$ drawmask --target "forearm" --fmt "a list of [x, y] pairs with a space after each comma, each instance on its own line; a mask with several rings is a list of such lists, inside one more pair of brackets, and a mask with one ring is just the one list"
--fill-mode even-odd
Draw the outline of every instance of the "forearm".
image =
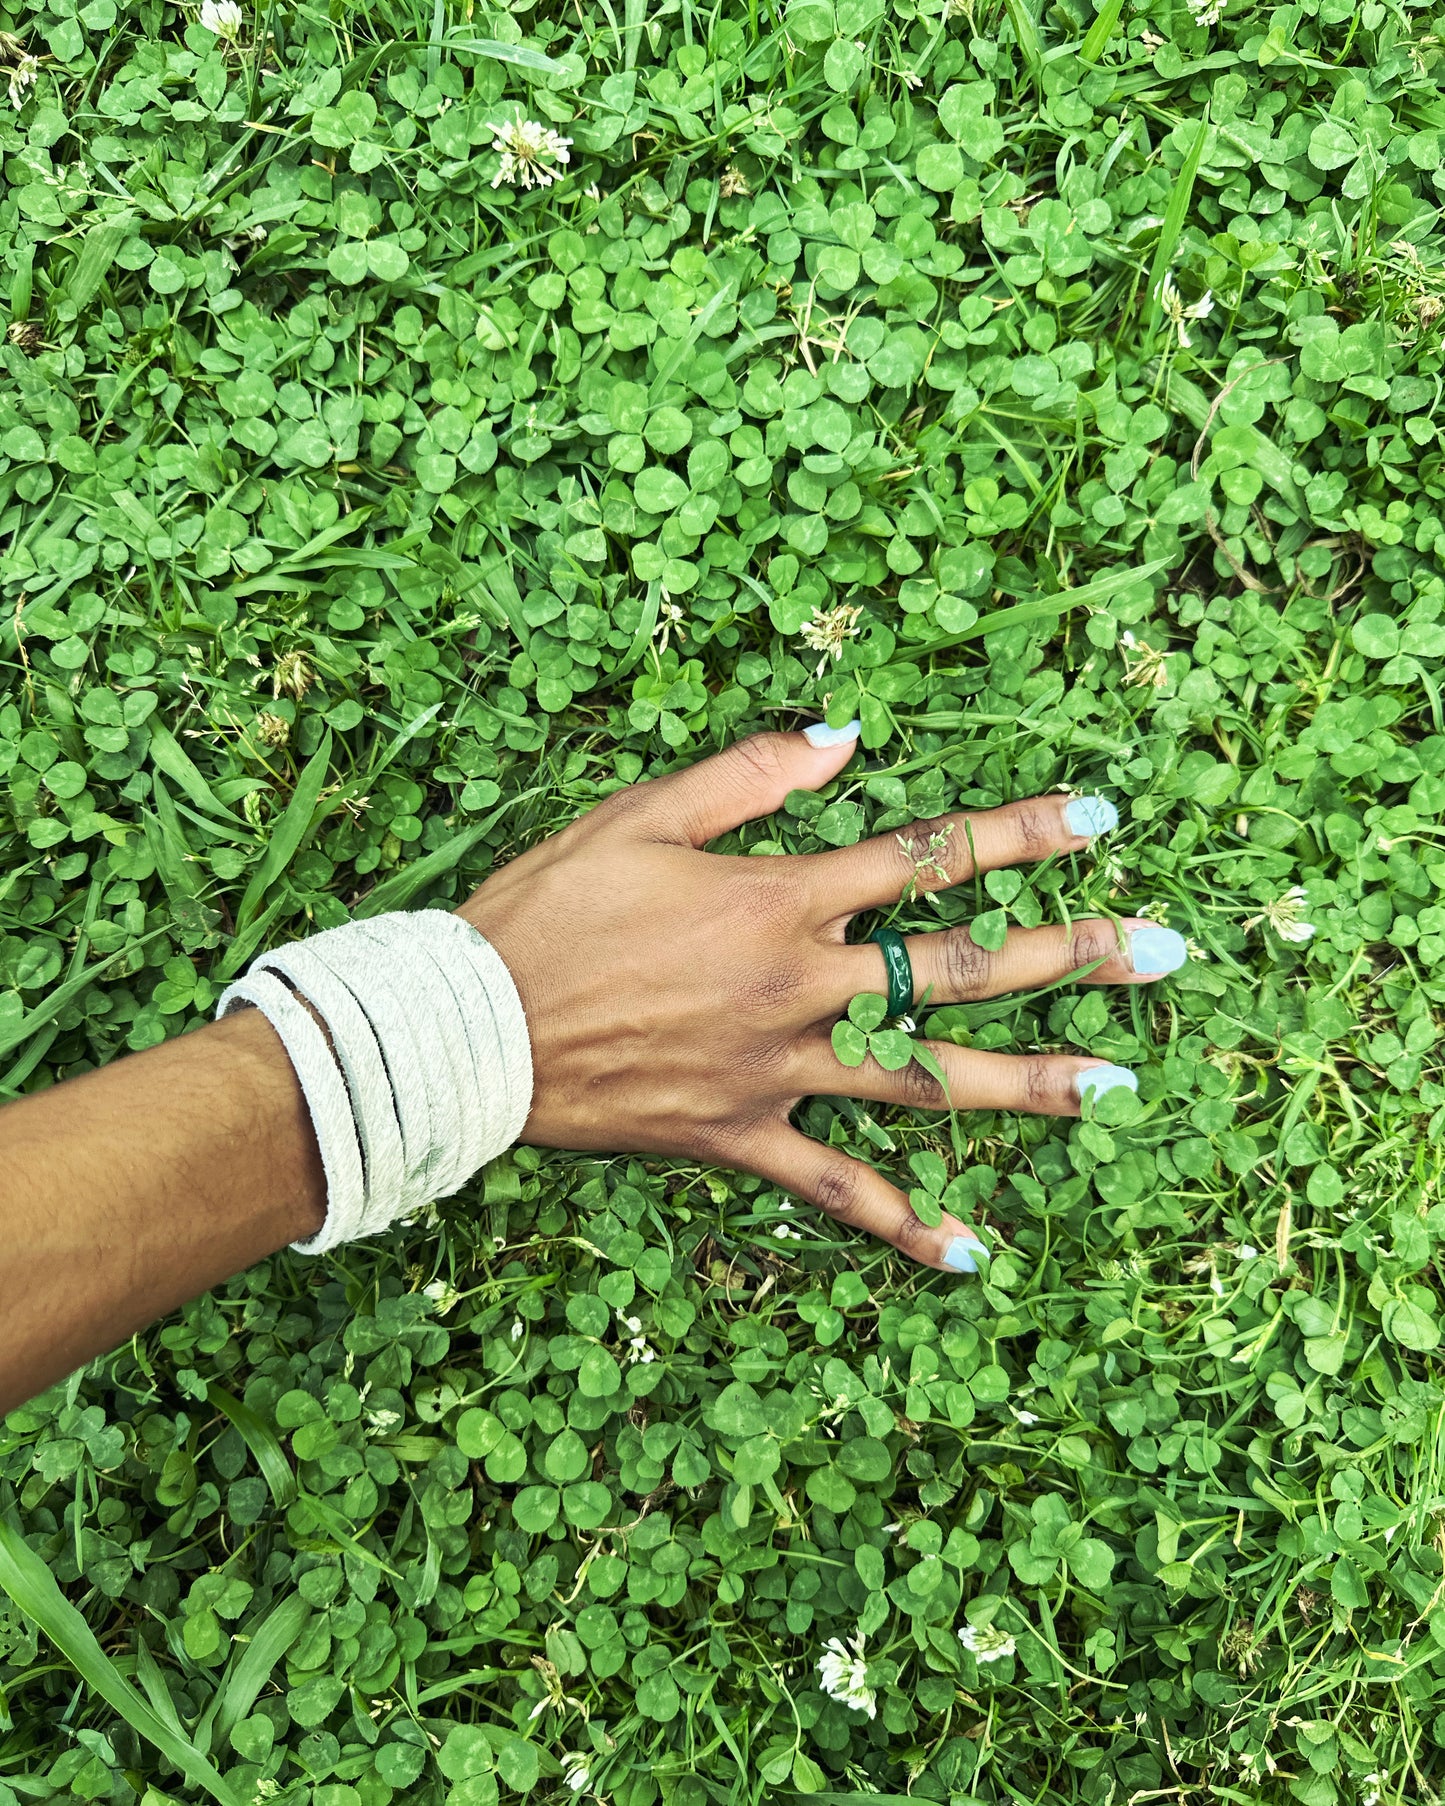
[[10, 1408], [188, 1299], [320, 1226], [325, 1214], [326, 1183], [302, 1091], [281, 1042], [260, 1012], [249, 1010], [0, 1109], [0, 1411]]

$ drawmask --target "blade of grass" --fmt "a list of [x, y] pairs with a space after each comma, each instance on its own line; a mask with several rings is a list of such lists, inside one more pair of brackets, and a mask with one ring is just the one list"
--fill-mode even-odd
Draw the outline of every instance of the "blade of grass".
[[649, 400], [652, 405], [656, 405], [665, 386], [691, 353], [697, 340], [735, 297], [737, 284], [730, 279], [721, 286], [694, 319], [685, 339], [676, 346], [665, 365], [661, 367], [650, 385]]
[[244, 820], [222, 802], [172, 733], [153, 715], [150, 722], [150, 739], [149, 756], [156, 769], [162, 772], [200, 809], [222, 820], [245, 826]]
[[912, 662], [989, 634], [1019, 626], [1035, 624], [1063, 614], [1076, 607], [1102, 603], [1120, 591], [1165, 569], [1171, 560], [1157, 559], [1126, 571], [1110, 573], [1075, 588], [983, 615], [967, 628], [922, 645], [908, 647], [894, 655], [886, 664]]
[[127, 946], [98, 960], [84, 970], [68, 977], [7, 1031], [0, 1030], [0, 1058], [20, 1045], [57, 1014], [75, 997], [118, 961], [128, 958], [136, 950], [149, 944], [168, 930], [164, 925], [136, 939]]
[[237, 933], [249, 925], [270, 887], [286, 869], [312, 831], [331, 756], [332, 736], [328, 729], [319, 747], [303, 771], [259, 866], [250, 881], [237, 909], [235, 918]]
[[137, 1734], [155, 1747], [184, 1774], [189, 1784], [206, 1792], [222, 1806], [242, 1806], [238, 1795], [191, 1739], [168, 1723], [123, 1677], [78, 1610], [64, 1596], [42, 1559], [26, 1542], [14, 1514], [0, 1514], [0, 1585], [25, 1618], [33, 1622], [56, 1648], [90, 1691], [104, 1699]]
[[207, 1389], [207, 1402], [231, 1423], [241, 1436], [254, 1458], [278, 1509], [286, 1510], [297, 1496], [297, 1483], [285, 1453], [275, 1433], [250, 1407], [219, 1386], [212, 1384]]
[[1036, 82], [1043, 60], [1042, 46], [1035, 21], [1027, 6], [1027, 0], [1004, 0], [1005, 9], [1029, 71]]
[[506, 813], [529, 798], [542, 794], [543, 786], [536, 786], [515, 795], [479, 822], [470, 825], [431, 853], [412, 862], [377, 885], [353, 909], [354, 918], [363, 919], [388, 911], [404, 908], [421, 889], [457, 865], [469, 850], [485, 837]]
[[1078, 53], [1080, 61], [1091, 65], [1097, 62], [1115, 31], [1122, 11], [1122, 0], [1105, 0], [1088, 32]]
[[1158, 329], [1162, 315], [1162, 283], [1172, 261], [1188, 212], [1193, 188], [1211, 130], [1208, 104], [1198, 123], [1194, 139], [1178, 176], [1175, 180], [1159, 237], [1149, 279], [1149, 309], [1146, 322], [1146, 337], [1152, 337]]
[[311, 1607], [296, 1593], [278, 1602], [264, 1619], [249, 1631], [250, 1643], [237, 1646], [239, 1653], [228, 1665], [212, 1699], [196, 1728], [195, 1741], [205, 1751], [224, 1743], [234, 1726], [247, 1715], [281, 1659], [295, 1643], [313, 1615]]
[[615, 669], [614, 680], [629, 674], [644, 654], [659, 617], [661, 605], [661, 584], [654, 581], [649, 583], [641, 616], [635, 633], [627, 651]]
[[465, 51], [545, 75], [556, 75], [564, 72], [564, 65], [527, 46], [506, 43], [498, 40], [475, 38], [447, 38], [447, 49]]
[[85, 308], [100, 288], [120, 247], [133, 232], [134, 214], [124, 213], [113, 217], [104, 224], [94, 227], [86, 234], [82, 250], [72, 266], [61, 291], [66, 299], [79, 311]]

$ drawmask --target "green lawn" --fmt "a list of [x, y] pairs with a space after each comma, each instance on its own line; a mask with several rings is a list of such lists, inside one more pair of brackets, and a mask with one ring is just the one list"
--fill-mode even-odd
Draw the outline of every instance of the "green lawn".
[[976, 1047], [1081, 1050], [1135, 1066], [1142, 1086], [1084, 1123], [806, 1106], [803, 1125], [902, 1178], [958, 1185], [999, 1251], [985, 1283], [921, 1271], [728, 1172], [514, 1152], [425, 1224], [331, 1257], [269, 1261], [0, 1423], [0, 1801], [329, 1806], [885, 1802], [1424, 1806], [1445, 1768], [1445, 1373], [1439, 1355], [1445, 902], [1445, 472], [1442, 19], [1403, 0], [1229, 6], [885, 0], [573, 0], [553, 6], [251, 5], [54, 0], [0, 16], [0, 294], [10, 298], [0, 403], [0, 1084], [10, 1096], [184, 1031], [261, 947], [362, 911], [447, 902], [622, 782], [691, 762], [746, 730], [862, 714], [863, 751], [837, 783], [723, 845], [759, 853], [844, 845], [933, 813], [1077, 785], [1114, 798], [1124, 823], [1097, 856], [1005, 873], [905, 908], [901, 926], [975, 920], [978, 939], [1079, 912], [1147, 913], [1187, 934], [1200, 957], [1151, 993], [1070, 989], [933, 1012], [932, 1032]]

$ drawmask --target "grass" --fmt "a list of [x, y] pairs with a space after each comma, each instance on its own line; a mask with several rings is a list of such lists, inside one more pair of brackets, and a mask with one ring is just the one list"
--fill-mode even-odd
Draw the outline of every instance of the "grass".
[[[1445, 1724], [1441, 1319], [1445, 747], [1439, 23], [1420, 6], [1091, 6], [856, 0], [555, 7], [244, 6], [229, 38], [160, 0], [64, 0], [6, 12], [0, 457], [0, 1095], [13, 1096], [186, 1030], [259, 947], [360, 913], [448, 902], [622, 782], [674, 768], [756, 727], [862, 715], [864, 751], [837, 783], [724, 844], [753, 853], [844, 845], [926, 815], [1078, 784], [1116, 799], [1124, 824], [1101, 853], [905, 905], [904, 928], [975, 919], [981, 937], [1083, 911], [1147, 913], [1189, 935], [1201, 956], [1154, 994], [1055, 990], [933, 1012], [931, 1031], [979, 1047], [1080, 1049], [1137, 1067], [1142, 1089], [1083, 1123], [805, 1106], [806, 1130], [966, 1200], [999, 1249], [985, 1284], [919, 1272], [732, 1173], [514, 1151], [426, 1225], [310, 1263], [277, 1256], [8, 1417], [0, 1428], [0, 1802], [270, 1800], [334, 1806], [594, 1799], [621, 1806], [833, 1800], [1400, 1806], [1439, 1799]], [[521, 119], [572, 141], [548, 186], [502, 182], [494, 139]], [[826, 1695], [818, 1663], [858, 1637], [876, 1718]]]

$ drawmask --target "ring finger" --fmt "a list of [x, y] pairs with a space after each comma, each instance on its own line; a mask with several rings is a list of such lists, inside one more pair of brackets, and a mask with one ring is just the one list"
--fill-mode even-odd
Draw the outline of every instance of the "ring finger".
[[[1179, 968], [1187, 959], [1187, 944], [1176, 931], [1139, 918], [1088, 918], [1069, 925], [1010, 930], [1001, 949], [987, 950], [972, 939], [968, 925], [904, 938], [914, 975], [914, 1003], [926, 997], [931, 1005], [972, 1001], [1053, 985], [1072, 977], [1089, 984], [1148, 984]], [[840, 971], [840, 1010], [859, 990], [887, 991], [887, 973], [881, 949], [870, 942], [849, 948], [849, 968]]]
[[896, 1071], [888, 1071], [869, 1056], [858, 1068], [845, 1067], [836, 1057], [829, 1042], [820, 1035], [807, 1043], [798, 1089], [806, 1095], [831, 1095], [925, 1109], [1006, 1110], [1020, 1113], [1076, 1117], [1081, 1114], [1081, 1095], [1125, 1087], [1136, 1091], [1137, 1081], [1133, 1072], [1097, 1058], [1048, 1054], [1009, 1055], [962, 1048], [946, 1042], [923, 1042], [945, 1076], [946, 1090], [916, 1060]]

